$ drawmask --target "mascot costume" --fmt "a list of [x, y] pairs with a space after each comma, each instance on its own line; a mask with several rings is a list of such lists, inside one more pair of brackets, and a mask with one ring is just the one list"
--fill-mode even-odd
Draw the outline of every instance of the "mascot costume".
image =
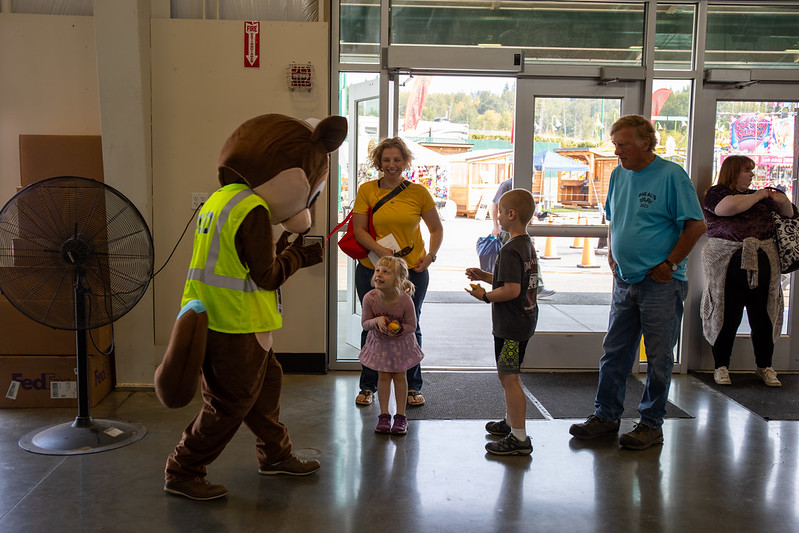
[[[348, 133], [346, 119], [335, 115], [320, 121], [303, 121], [276, 113], [250, 119], [233, 132], [221, 150], [217, 174], [222, 187], [209, 197], [199, 213], [191, 261], [178, 316], [163, 361], [156, 370], [154, 382], [158, 399], [169, 408], [185, 406], [194, 396], [201, 376], [202, 408], [186, 429], [165, 467], [165, 491], [197, 500], [212, 500], [226, 495], [226, 487], [206, 481], [207, 465], [217, 458], [243, 422], [256, 437], [256, 454], [260, 474], [307, 475], [321, 468], [317, 460], [302, 460], [293, 455], [287, 428], [279, 421], [282, 369], [272, 350], [272, 331], [282, 327], [280, 287], [296, 270], [322, 262], [323, 249], [319, 242], [305, 247], [302, 236], [312, 227], [311, 209], [325, 185], [328, 173], [328, 154], [338, 148]], [[276, 244], [272, 233], [275, 223], [285, 228]], [[290, 234], [298, 235], [289, 243]]]

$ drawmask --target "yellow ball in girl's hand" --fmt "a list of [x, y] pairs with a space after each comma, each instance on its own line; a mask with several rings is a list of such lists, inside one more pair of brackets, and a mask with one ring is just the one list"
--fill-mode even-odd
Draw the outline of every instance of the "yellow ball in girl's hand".
[[390, 323], [389, 321], [388, 327], [389, 331], [393, 332], [397, 332], [399, 331], [401, 327], [399, 323], [395, 321], [391, 321]]
[[472, 290], [475, 290], [481, 286], [478, 284], [470, 284], [470, 288], [471, 286]]

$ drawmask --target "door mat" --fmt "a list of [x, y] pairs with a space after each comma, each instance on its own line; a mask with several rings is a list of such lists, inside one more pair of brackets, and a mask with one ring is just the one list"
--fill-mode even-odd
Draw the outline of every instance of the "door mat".
[[[598, 380], [598, 372], [534, 372], [536, 373], [521, 373], [521, 381], [531, 396], [535, 397], [553, 419], [577, 419], [586, 418], [595, 412], [594, 402]], [[628, 377], [622, 418], [639, 419], [637, 408], [644, 390], [644, 384], [632, 375]], [[668, 401], [665, 418], [694, 418], [690, 414]]]
[[696, 372], [691, 375], [741, 405], [765, 420], [799, 420], [799, 374], [778, 374], [778, 379], [782, 382], [782, 387], [768, 387], [753, 373], [731, 373], [732, 385], [717, 385], [714, 380], [712, 372]]
[[[423, 372], [423, 387], [421, 391], [425, 398], [425, 404], [417, 407], [408, 406], [406, 413], [409, 420], [498, 420], [504, 418], [506, 411], [504, 393], [496, 372], [459, 371], [461, 372]], [[545, 418], [528, 399], [527, 406], [527, 419], [541, 419]]]

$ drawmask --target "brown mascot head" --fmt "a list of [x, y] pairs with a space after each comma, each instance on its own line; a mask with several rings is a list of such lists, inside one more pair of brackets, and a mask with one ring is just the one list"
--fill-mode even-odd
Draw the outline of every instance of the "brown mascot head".
[[267, 202], [273, 224], [280, 224], [288, 231], [294, 233], [305, 233], [310, 229], [312, 222], [310, 209], [324, 188], [329, 170], [328, 154], [339, 147], [347, 135], [347, 120], [340, 116], [330, 116], [321, 121], [310, 119], [306, 121], [279, 114], [267, 114], [250, 119], [237, 128], [224, 144], [219, 158], [218, 169], [218, 179], [223, 186], [242, 180]]

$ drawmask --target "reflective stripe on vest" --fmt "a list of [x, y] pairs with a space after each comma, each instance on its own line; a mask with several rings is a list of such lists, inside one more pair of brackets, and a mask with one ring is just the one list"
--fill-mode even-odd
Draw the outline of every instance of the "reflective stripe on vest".
[[[252, 280], [246, 267], [242, 265], [235, 249], [235, 235], [240, 224], [251, 210], [259, 206], [268, 207], [266, 203], [245, 185], [233, 184], [224, 187], [212, 195], [200, 213], [192, 258], [183, 295], [183, 304], [194, 297], [202, 300], [208, 308], [209, 329], [226, 333], [248, 333], [278, 329], [282, 326], [282, 318], [278, 311], [278, 297], [275, 291], [262, 289]], [[203, 232], [208, 236], [203, 239]]]

